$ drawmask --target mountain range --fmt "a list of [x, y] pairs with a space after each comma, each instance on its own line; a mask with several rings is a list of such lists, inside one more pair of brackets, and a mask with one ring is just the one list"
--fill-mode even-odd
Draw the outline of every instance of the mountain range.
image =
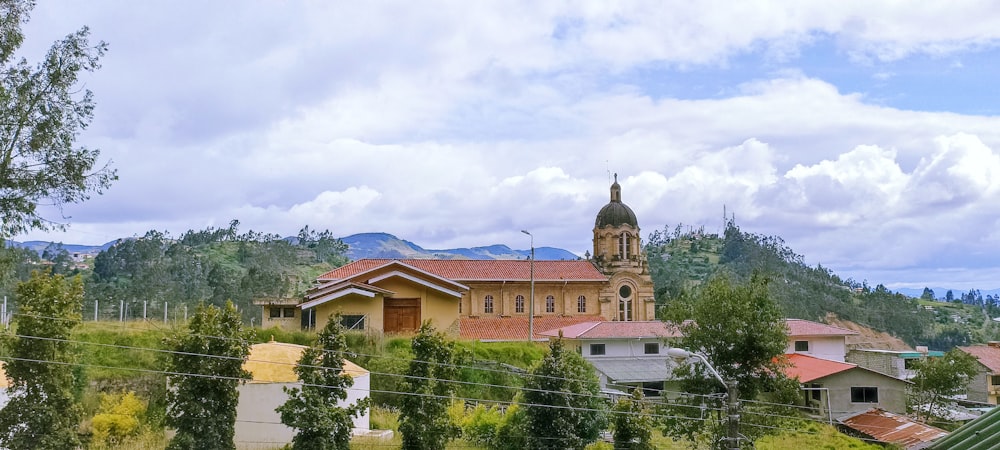
[[[360, 233], [340, 238], [349, 248], [347, 254], [351, 260], [366, 258], [450, 259], [477, 259], [481, 260], [498, 259], [526, 259], [530, 254], [530, 250], [516, 250], [504, 245], [495, 245], [467, 248], [439, 249], [426, 249], [414, 243], [387, 233]], [[539, 247], [535, 249], [535, 260], [576, 260], [578, 256], [566, 250], [552, 247]], [[115, 244], [118, 240], [99, 245], [59, 244], [70, 253], [95, 255]], [[32, 249], [40, 253], [53, 243], [46, 241], [28, 241], [24, 242], [8, 241], [8, 245]], [[297, 239], [291, 236], [287, 239]]]

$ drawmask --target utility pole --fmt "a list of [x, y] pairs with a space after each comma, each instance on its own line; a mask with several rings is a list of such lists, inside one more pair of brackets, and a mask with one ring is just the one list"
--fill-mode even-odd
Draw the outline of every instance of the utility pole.
[[726, 384], [727, 390], [727, 448], [731, 450], [740, 450], [740, 436], [739, 429], [740, 423], [739, 402], [737, 382], [734, 380]]
[[530, 241], [530, 287], [529, 310], [529, 328], [528, 341], [533, 342], [533, 327], [534, 305], [534, 265], [535, 255], [533, 243], [533, 235], [529, 232], [525, 230], [520, 230], [525, 234], [529, 235]]

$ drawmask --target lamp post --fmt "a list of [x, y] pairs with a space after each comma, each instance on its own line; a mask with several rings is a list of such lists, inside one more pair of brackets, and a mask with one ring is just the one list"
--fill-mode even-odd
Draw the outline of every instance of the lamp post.
[[533, 339], [533, 326], [534, 304], [534, 261], [535, 259], [533, 241], [533, 235], [526, 230], [521, 230], [521, 232], [529, 236], [530, 240], [530, 286], [529, 309], [529, 330], [528, 339], [530, 343]]
[[714, 377], [723, 384], [726, 390], [727, 410], [727, 436], [725, 439], [727, 442], [727, 448], [731, 450], [740, 450], [739, 442], [741, 437], [739, 433], [739, 410], [737, 386], [735, 381], [727, 382], [709, 362], [703, 354], [692, 352], [678, 348], [669, 348], [667, 351], [668, 356], [677, 361], [686, 361], [692, 359], [699, 359]]

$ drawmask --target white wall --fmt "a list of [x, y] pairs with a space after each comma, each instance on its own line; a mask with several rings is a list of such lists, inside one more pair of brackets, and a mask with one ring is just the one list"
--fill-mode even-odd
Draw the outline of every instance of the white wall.
[[[812, 337], [804, 336], [794, 337], [790, 336], [787, 348], [785, 353], [797, 353], [809, 355], [818, 358], [842, 362], [845, 362], [846, 351], [845, 336], [839, 336], [829, 337], [825, 336], [821, 337]], [[809, 351], [795, 351], [795, 341], [809, 341]]]
[[[632, 339], [577, 340], [573, 343], [581, 345], [581, 353], [585, 358], [624, 357], [663, 357], [666, 353], [667, 346], [658, 338], [645, 338], [641, 339], [631, 338]], [[647, 343], [659, 343], [659, 354], [645, 354], [643, 346]], [[591, 355], [591, 344], [605, 344], [605, 355]]]
[[[294, 430], [280, 423], [280, 415], [274, 410], [286, 401], [287, 397], [283, 390], [284, 387], [299, 387], [301, 383], [249, 383], [239, 386], [239, 402], [237, 408], [237, 421], [235, 425], [235, 441], [238, 448], [262, 448], [267, 444], [279, 447], [291, 442], [294, 435]], [[370, 374], [365, 374], [354, 379], [355, 383], [348, 391], [348, 397], [345, 402], [340, 402], [337, 406], [344, 406], [355, 403], [359, 399], [368, 397], [370, 386]], [[368, 430], [370, 426], [369, 412], [366, 408], [362, 414], [354, 418], [354, 431]]]

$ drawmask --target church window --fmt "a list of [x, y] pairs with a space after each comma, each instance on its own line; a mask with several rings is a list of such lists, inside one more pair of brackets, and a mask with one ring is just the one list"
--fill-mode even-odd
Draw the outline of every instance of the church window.
[[582, 295], [578, 297], [578, 313], [585, 313], [586, 311], [586, 297]]
[[547, 313], [551, 313], [555, 312], [555, 307], [554, 296], [550, 295], [546, 297], [545, 304], [546, 311]]
[[633, 306], [631, 297], [632, 295], [632, 288], [628, 285], [622, 285], [618, 290], [619, 298], [618, 302], [619, 310], [619, 321], [633, 321]]
[[622, 232], [619, 238], [619, 255], [621, 259], [629, 259], [631, 251], [630, 249], [631, 245], [631, 235], [627, 232]]
[[515, 298], [515, 313], [524, 313], [524, 296], [522, 295], [517, 295]]
[[484, 313], [491, 314], [492, 314], [494, 309], [493, 296], [491, 295], [486, 295], [484, 299]]

